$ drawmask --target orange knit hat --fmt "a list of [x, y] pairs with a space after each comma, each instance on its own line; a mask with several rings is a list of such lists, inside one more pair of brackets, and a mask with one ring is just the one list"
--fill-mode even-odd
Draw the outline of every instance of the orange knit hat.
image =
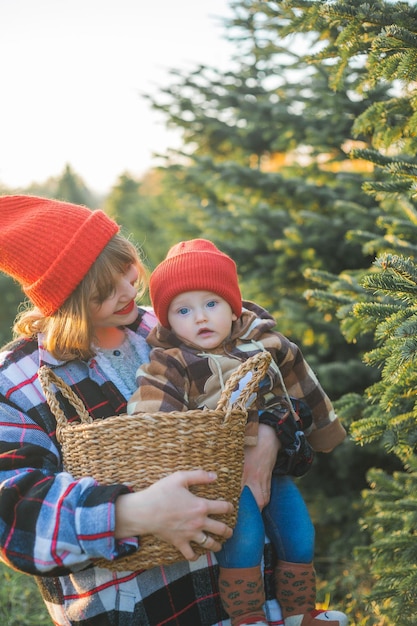
[[162, 326], [169, 328], [168, 315], [168, 309], [172, 300], [181, 293], [189, 291], [210, 291], [217, 294], [229, 303], [237, 317], [241, 316], [242, 306], [242, 300], [238, 282], [236, 264], [230, 257], [223, 253], [210, 241], [203, 239], [194, 239], [176, 244], [169, 251], [164, 261], [159, 264], [151, 275], [149, 287], [152, 304], [156, 315]]
[[119, 230], [119, 226], [102, 211], [92, 211], [86, 207], [64, 202], [40, 197], [16, 195], [0, 197], [0, 270], [9, 275], [19, 282], [28, 298], [47, 316], [52, 314], [60, 307], [81, 281], [108, 242]]

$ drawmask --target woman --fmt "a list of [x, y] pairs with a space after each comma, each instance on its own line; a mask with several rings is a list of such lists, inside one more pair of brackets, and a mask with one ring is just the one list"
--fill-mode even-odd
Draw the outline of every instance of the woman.
[[[0, 270], [17, 280], [32, 304], [18, 316], [14, 326], [15, 339], [0, 354], [0, 447], [0, 546], [2, 561], [17, 569], [35, 576], [53, 622], [59, 626], [174, 625], [178, 626], [226, 624], [217, 589], [217, 566], [213, 552], [197, 560], [191, 543], [202, 543], [211, 551], [218, 551], [221, 544], [206, 535], [207, 531], [229, 539], [233, 531], [211, 515], [231, 512], [232, 504], [195, 497], [188, 489], [190, 485], [212, 482], [216, 477], [203, 470], [176, 473], [135, 494], [123, 485], [100, 486], [91, 478], [76, 480], [63, 471], [60, 450], [55, 434], [56, 423], [46, 403], [36, 374], [40, 366], [48, 365], [78, 394], [93, 417], [102, 418], [126, 412], [126, 399], [134, 392], [136, 368], [148, 359], [149, 349], [144, 338], [156, 322], [153, 313], [135, 305], [136, 294], [144, 290], [146, 273], [133, 245], [119, 234], [119, 226], [102, 212], [55, 200], [26, 196], [0, 196]], [[140, 572], [120, 572], [94, 567], [94, 558], [116, 559], [140, 549], [140, 535], [153, 534], [175, 545], [185, 557], [182, 563]], [[260, 425], [258, 445], [247, 451], [243, 478], [259, 503], [270, 480], [278, 449], [278, 441], [271, 427]], [[272, 623], [280, 623], [278, 604], [271, 602], [267, 609]]]

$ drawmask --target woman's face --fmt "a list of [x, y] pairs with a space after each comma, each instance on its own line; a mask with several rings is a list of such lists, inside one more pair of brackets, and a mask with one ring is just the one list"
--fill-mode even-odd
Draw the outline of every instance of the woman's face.
[[125, 272], [116, 276], [113, 293], [100, 303], [94, 296], [91, 298], [89, 307], [92, 323], [95, 328], [116, 327], [132, 323], [137, 318], [137, 308], [134, 299], [137, 294], [137, 289], [135, 285], [138, 278], [138, 273], [137, 269], [134, 265], [130, 265]]

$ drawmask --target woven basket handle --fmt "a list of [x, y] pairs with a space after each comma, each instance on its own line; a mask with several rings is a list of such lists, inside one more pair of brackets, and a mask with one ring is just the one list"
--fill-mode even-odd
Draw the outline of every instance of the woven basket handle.
[[[233, 408], [247, 410], [247, 403], [249, 399], [256, 391], [258, 385], [266, 373], [271, 360], [271, 353], [264, 351], [251, 357], [241, 364], [237, 370], [231, 375], [226, 384], [219, 401], [216, 410], [230, 413]], [[56, 387], [75, 409], [80, 420], [83, 424], [92, 423], [93, 419], [86, 409], [82, 401], [62, 379], [46, 366], [42, 366], [38, 371], [38, 377], [48, 404], [57, 421], [57, 427], [56, 432], [58, 441], [62, 443], [61, 432], [67, 425], [68, 421], [51, 387], [52, 383]], [[241, 392], [238, 398], [234, 403], [230, 404], [231, 395], [241, 379], [251, 370], [253, 376]]]
[[[237, 370], [233, 373], [227, 381], [217, 406], [215, 410], [230, 412], [233, 408], [237, 409], [246, 410], [249, 399], [257, 390], [259, 383], [265, 375], [267, 371], [272, 358], [270, 353], [265, 350], [254, 355], [241, 364]], [[229, 404], [232, 393], [242, 378], [250, 371], [252, 372], [252, 377], [241, 392], [237, 400], [233, 404]]]
[[57, 388], [76, 410], [81, 423], [92, 423], [93, 419], [86, 409], [82, 401], [62, 379], [46, 366], [42, 366], [38, 371], [38, 376], [40, 383], [48, 404], [57, 421], [57, 438], [61, 443], [61, 430], [68, 424], [68, 420], [60, 406], [58, 401], [51, 387], [52, 383]]

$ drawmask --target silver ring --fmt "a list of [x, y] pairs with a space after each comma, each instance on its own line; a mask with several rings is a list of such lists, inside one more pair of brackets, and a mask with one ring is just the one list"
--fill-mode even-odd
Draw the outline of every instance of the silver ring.
[[200, 542], [198, 542], [199, 547], [200, 546], [204, 546], [206, 543], [209, 537], [208, 536], [205, 532], [204, 535], [204, 539]]

